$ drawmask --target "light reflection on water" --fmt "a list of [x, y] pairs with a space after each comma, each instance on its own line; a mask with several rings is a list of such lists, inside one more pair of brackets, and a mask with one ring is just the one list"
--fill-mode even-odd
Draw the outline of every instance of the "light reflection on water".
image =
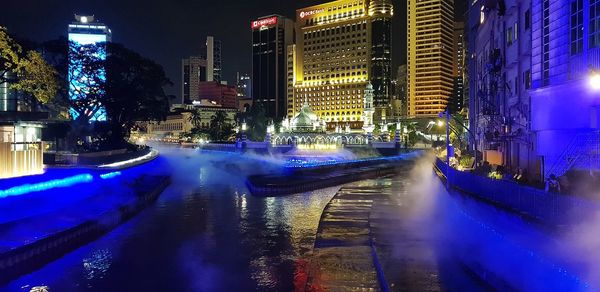
[[96, 241], [73, 252], [33, 273], [16, 280], [5, 287], [9, 291], [28, 291], [31, 287], [46, 285], [53, 291], [140, 291], [200, 291], [213, 290], [224, 291], [271, 290], [292, 291], [295, 266], [312, 248], [317, 227], [322, 210], [339, 188], [335, 187], [302, 194], [269, 198], [255, 197], [249, 194], [244, 184], [244, 173], [264, 170], [269, 164], [257, 165], [256, 161], [246, 161], [238, 155], [218, 154], [204, 155], [163, 153], [172, 167], [173, 183], [161, 196], [156, 203], [137, 216]]

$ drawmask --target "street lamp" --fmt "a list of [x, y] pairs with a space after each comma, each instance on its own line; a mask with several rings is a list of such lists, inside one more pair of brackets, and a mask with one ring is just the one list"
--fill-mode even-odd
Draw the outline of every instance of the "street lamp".
[[597, 71], [593, 69], [589, 77], [589, 86], [594, 90], [600, 90], [600, 72]]

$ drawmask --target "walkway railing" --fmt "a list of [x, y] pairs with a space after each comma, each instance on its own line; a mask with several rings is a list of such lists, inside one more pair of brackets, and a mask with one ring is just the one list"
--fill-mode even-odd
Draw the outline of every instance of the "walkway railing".
[[542, 190], [519, 184], [515, 182], [503, 180], [496, 180], [468, 172], [459, 171], [450, 167], [438, 158], [435, 164], [437, 171], [444, 176], [451, 188], [457, 189], [472, 196], [491, 202], [500, 206], [536, 219], [543, 223], [555, 225], [566, 224], [570, 222], [583, 220], [589, 217], [594, 211], [599, 210], [599, 203], [575, 196], [549, 193]]

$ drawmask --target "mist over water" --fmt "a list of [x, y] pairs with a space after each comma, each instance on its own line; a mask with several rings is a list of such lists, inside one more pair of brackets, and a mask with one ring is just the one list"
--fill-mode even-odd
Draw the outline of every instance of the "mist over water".
[[[153, 206], [101, 238], [28, 275], [19, 278], [0, 290], [11, 291], [28, 291], [34, 286], [47, 286], [53, 291], [250, 291], [255, 290], [294, 291], [294, 275], [305, 273], [305, 264], [310, 258], [321, 213], [340, 187], [334, 187], [301, 194], [269, 198], [255, 197], [248, 193], [245, 184], [246, 175], [278, 172], [290, 157], [285, 155], [269, 156], [162, 147], [158, 166], [139, 170], [148, 174], [171, 173], [173, 182]], [[419, 248], [418, 259], [427, 267], [436, 273], [443, 288], [455, 291], [471, 291], [491, 288], [533, 291], [582, 291], [600, 287], [600, 235], [600, 215], [557, 235], [548, 233], [511, 214], [453, 192], [449, 194], [432, 170], [433, 156], [425, 156], [409, 170], [401, 170], [396, 177], [373, 180], [375, 184], [389, 184], [401, 211], [402, 224], [406, 227], [405, 235], [395, 239], [392, 256], [402, 257], [406, 252], [407, 235]], [[352, 152], [342, 151], [336, 154], [327, 151], [324, 156], [345, 159], [360, 158]]]

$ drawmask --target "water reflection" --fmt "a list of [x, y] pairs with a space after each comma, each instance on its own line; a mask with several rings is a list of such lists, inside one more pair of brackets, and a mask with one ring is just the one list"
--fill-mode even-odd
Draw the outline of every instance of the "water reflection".
[[169, 163], [170, 169], [149, 169], [148, 173], [167, 170], [173, 173], [173, 183], [161, 196], [156, 203], [134, 218], [98, 240], [75, 251], [31, 274], [16, 280], [5, 287], [9, 291], [28, 291], [35, 286], [46, 286], [53, 291], [237, 291], [262, 290], [290, 291], [294, 289], [294, 276], [299, 264], [312, 247], [321, 212], [338, 188], [331, 188], [308, 193], [274, 198], [260, 198], [249, 195], [244, 183], [244, 174], [265, 171], [274, 166], [267, 163], [257, 165], [256, 161], [233, 154], [217, 153], [206, 155], [179, 151], [163, 151], [163, 156]]

